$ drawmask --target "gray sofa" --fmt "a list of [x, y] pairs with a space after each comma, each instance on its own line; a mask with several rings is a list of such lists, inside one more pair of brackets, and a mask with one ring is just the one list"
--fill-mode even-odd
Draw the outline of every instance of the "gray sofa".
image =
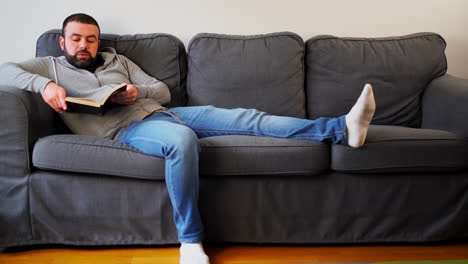
[[[468, 112], [468, 81], [446, 74], [445, 42], [441, 36], [431, 33], [420, 33], [401, 37], [373, 39], [318, 36], [304, 41], [295, 33], [283, 32], [256, 36], [233, 36], [213, 34], [198, 34], [186, 48], [176, 37], [165, 34], [116, 35], [102, 34], [101, 46], [111, 46], [137, 63], [149, 74], [167, 83], [172, 93], [171, 107], [189, 105], [256, 108], [273, 114], [306, 118], [331, 117], [347, 114], [366, 81], [373, 84], [378, 108], [365, 145], [359, 149], [319, 142], [243, 136], [224, 136], [201, 139], [201, 169], [200, 210], [205, 224], [207, 242], [287, 243], [341, 243], [445, 241], [468, 238], [468, 123], [464, 120]], [[103, 245], [177, 244], [176, 230], [172, 218], [172, 209], [164, 181], [164, 159], [148, 156], [119, 142], [88, 136], [71, 134], [58, 117], [37, 95], [11, 87], [0, 87], [0, 247], [34, 244]], [[43, 33], [37, 43], [37, 56], [61, 56], [58, 44], [59, 29]]]

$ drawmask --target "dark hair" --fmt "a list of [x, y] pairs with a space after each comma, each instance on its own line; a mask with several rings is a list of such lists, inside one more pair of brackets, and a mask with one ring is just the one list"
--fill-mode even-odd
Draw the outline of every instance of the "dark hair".
[[79, 23], [95, 25], [98, 27], [99, 33], [100, 35], [100, 28], [96, 20], [92, 17], [86, 14], [82, 13], [78, 13], [68, 16], [64, 21], [62, 27], [62, 36], [65, 37], [65, 28], [69, 22], [79, 22]]

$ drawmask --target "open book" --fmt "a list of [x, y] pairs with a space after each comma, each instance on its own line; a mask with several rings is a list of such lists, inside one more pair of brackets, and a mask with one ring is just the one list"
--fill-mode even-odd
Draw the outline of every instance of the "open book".
[[111, 89], [102, 95], [99, 100], [92, 98], [68, 97], [65, 98], [68, 108], [70, 112], [82, 112], [94, 114], [101, 114], [104, 112], [104, 108], [111, 103], [109, 100], [112, 96], [118, 93], [126, 90], [127, 84], [123, 83]]

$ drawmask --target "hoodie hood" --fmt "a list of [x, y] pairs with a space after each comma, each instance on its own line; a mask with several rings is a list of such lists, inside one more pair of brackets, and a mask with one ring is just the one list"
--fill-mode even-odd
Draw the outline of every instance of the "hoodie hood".
[[106, 47], [102, 49], [98, 53], [104, 61], [104, 64], [102, 65], [106, 66], [110, 64], [114, 59], [117, 55], [116, 51], [114, 48], [110, 47]]

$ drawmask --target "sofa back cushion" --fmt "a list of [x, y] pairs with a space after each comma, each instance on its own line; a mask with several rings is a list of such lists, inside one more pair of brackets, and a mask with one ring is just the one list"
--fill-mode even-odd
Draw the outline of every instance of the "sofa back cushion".
[[439, 76], [445, 74], [447, 67], [446, 58], [444, 52], [446, 44], [442, 36], [432, 33], [419, 33], [405, 36], [385, 38], [340, 38], [332, 36], [317, 36], [306, 41], [306, 64], [307, 72], [306, 76], [307, 106], [307, 111], [309, 118], [317, 118], [322, 116], [333, 117], [339, 116], [347, 113], [356, 101], [365, 83], [371, 83], [374, 88], [377, 109], [374, 117], [373, 124], [410, 126], [408, 127], [419, 127], [421, 122], [421, 95], [430, 81]]
[[[117, 53], [125, 56], [134, 62], [148, 74], [167, 84], [171, 92], [171, 102], [168, 106], [177, 106], [186, 105], [187, 98], [186, 93], [186, 77], [187, 71], [186, 52], [183, 44], [177, 37], [167, 34], [145, 34], [129, 35], [101, 34], [100, 39], [101, 43], [100, 48], [111, 47], [116, 49]], [[36, 47], [36, 57], [53, 56], [62, 56], [63, 54], [58, 42], [61, 32], [58, 28], [44, 33], [38, 39]]]
[[293, 33], [286, 32], [263, 35], [245, 36], [224, 35], [203, 33], [196, 35], [190, 42], [188, 48], [188, 65], [189, 69], [187, 86], [188, 92], [188, 105], [212, 105], [227, 108], [254, 108], [271, 114], [298, 117], [305, 117], [304, 70], [303, 62], [304, 54], [304, 44], [302, 38]]

